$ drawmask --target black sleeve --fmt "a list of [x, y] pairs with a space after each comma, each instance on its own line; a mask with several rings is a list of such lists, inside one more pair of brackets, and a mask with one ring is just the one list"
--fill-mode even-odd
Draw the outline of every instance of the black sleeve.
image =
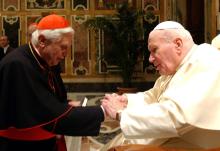
[[55, 133], [60, 134], [72, 136], [94, 136], [99, 134], [101, 123], [104, 119], [104, 114], [102, 108], [99, 106], [90, 106], [86, 107], [76, 107], [72, 109], [69, 113], [57, 122], [56, 126]]

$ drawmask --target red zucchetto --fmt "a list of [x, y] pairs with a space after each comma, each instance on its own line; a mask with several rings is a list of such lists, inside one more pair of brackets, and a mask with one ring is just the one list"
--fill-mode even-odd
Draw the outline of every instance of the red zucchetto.
[[44, 30], [48, 29], [50, 30], [64, 28], [69, 27], [69, 24], [67, 20], [63, 17], [58, 15], [52, 14], [47, 16], [46, 16], [42, 18], [38, 24], [37, 29], [40, 30]]

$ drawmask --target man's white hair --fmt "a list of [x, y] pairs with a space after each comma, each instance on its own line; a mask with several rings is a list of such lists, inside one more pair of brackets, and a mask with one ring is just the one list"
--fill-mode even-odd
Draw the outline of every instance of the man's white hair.
[[67, 27], [65, 28], [57, 29], [49, 30], [45, 29], [47, 30], [38, 30], [38, 29], [33, 32], [32, 35], [31, 42], [35, 45], [39, 44], [38, 43], [39, 39], [38, 39], [40, 35], [43, 35], [47, 40], [51, 40], [51, 41], [55, 40], [59, 40], [63, 34], [72, 33], [73, 35], [74, 31], [72, 27]]

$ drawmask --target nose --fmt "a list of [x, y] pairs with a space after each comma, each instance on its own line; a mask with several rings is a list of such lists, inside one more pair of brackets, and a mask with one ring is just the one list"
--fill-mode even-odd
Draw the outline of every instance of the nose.
[[153, 63], [155, 59], [151, 54], [149, 57], [149, 62], [152, 63]]

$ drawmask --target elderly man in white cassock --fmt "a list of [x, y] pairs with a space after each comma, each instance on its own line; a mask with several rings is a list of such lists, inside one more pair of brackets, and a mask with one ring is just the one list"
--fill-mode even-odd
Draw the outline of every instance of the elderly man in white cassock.
[[199, 45], [195, 44], [190, 33], [179, 23], [172, 21], [166, 21], [159, 24], [149, 33], [148, 46], [150, 53], [149, 61], [154, 64], [155, 68], [161, 75], [156, 81], [154, 87], [144, 92], [140, 92], [135, 94], [125, 94], [121, 95], [113, 94], [106, 94], [103, 100], [103, 104], [108, 114], [111, 118], [120, 120], [120, 126], [123, 134], [118, 135], [115, 139], [105, 146], [103, 150], [113, 146], [120, 145], [124, 143], [130, 143], [147, 144], [153, 146], [191, 148], [201, 149], [202, 148], [215, 148], [220, 146], [220, 72], [220, 52], [214, 47], [209, 44], [203, 44]]

